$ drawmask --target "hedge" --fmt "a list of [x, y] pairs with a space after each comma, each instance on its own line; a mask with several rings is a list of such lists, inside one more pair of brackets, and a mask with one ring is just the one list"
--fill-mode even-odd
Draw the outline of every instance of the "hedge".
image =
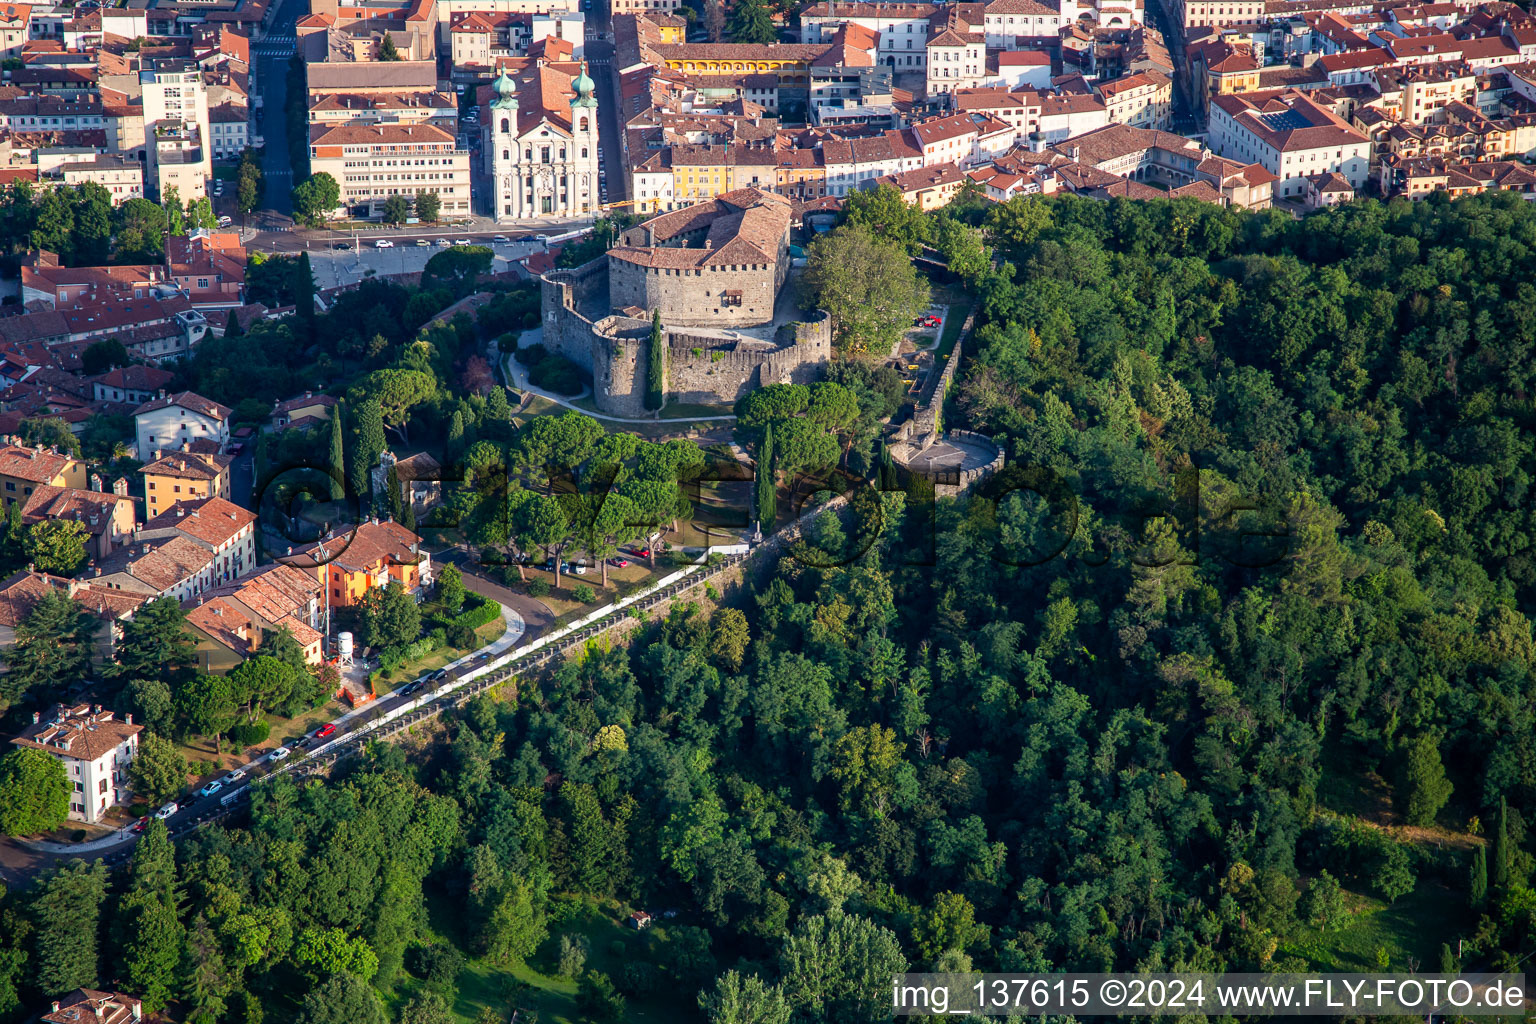
[[384, 670], [391, 670], [404, 662], [421, 658], [435, 650], [439, 645], [438, 639], [430, 635], [421, 638], [410, 644], [385, 647], [379, 654], [379, 669]]
[[480, 604], [475, 607], [469, 607], [447, 621], [447, 625], [450, 631], [455, 627], [464, 627], [473, 631], [495, 620], [501, 616], [501, 610], [498, 603], [488, 598], [480, 598]]

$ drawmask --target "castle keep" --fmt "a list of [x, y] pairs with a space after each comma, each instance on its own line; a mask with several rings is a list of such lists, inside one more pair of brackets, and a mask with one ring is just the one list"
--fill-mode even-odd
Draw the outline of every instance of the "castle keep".
[[699, 404], [732, 403], [753, 388], [777, 382], [811, 382], [831, 356], [830, 317], [818, 311], [809, 322], [785, 322], [772, 329], [789, 272], [790, 203], [780, 196], [747, 187], [679, 211], [661, 214], [625, 232], [605, 255], [582, 266], [549, 272], [541, 278], [544, 345], [593, 374], [595, 404], [612, 415], [642, 416], [652, 311], [659, 311], [665, 330], [666, 401]]

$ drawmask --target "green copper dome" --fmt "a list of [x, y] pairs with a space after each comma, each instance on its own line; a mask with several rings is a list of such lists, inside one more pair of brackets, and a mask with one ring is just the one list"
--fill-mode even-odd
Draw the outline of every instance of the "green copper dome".
[[490, 104], [492, 110], [516, 110], [518, 105], [515, 93], [517, 85], [504, 69], [491, 86], [496, 97]]
[[572, 82], [572, 88], [575, 94], [571, 104], [574, 107], [583, 107], [594, 108], [598, 105], [595, 96], [595, 83], [587, 74], [585, 61], [583, 62], [581, 73]]

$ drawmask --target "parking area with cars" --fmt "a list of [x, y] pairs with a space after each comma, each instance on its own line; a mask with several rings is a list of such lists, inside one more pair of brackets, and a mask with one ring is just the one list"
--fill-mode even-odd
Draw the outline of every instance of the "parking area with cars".
[[352, 284], [368, 276], [416, 273], [421, 272], [434, 254], [456, 245], [483, 245], [491, 248], [495, 254], [492, 272], [503, 273], [510, 269], [514, 261], [542, 248], [544, 244], [530, 235], [515, 239], [507, 235], [473, 236], [460, 233], [382, 235], [375, 232], [365, 232], [358, 235], [313, 241], [308, 251], [317, 286], [321, 290]]

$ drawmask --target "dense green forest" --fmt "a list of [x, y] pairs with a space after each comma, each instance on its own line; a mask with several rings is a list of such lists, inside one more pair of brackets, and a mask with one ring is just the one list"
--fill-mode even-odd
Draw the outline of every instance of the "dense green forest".
[[[77, 865], [0, 903], [0, 1016], [76, 984], [111, 980], [158, 1003], [177, 997], [195, 1021], [381, 1021], [372, 986], [408, 1024], [441, 1020], [465, 954], [511, 964], [534, 957], [581, 975], [582, 1020], [621, 1020], [623, 1000], [697, 990], [702, 1020], [773, 1024], [881, 1020], [889, 972], [913, 968], [1230, 970], [1509, 967], [1536, 949], [1528, 824], [1536, 815], [1532, 729], [1536, 531], [1528, 504], [1536, 465], [1536, 205], [1498, 193], [1455, 202], [1357, 202], [1300, 220], [1194, 203], [1022, 199], [992, 210], [973, 202], [877, 225], [857, 203], [851, 217], [891, 245], [937, 244], [981, 305], [946, 421], [997, 437], [1013, 465], [1075, 496], [1073, 529], [1055, 543], [1062, 508], [1019, 490], [1002, 500], [931, 501], [919, 485], [880, 494], [881, 533], [855, 558], [793, 557], [639, 627], [625, 645], [592, 647], [548, 676], [472, 701], [434, 744], [370, 748], [329, 783], [259, 788], [247, 826], [203, 829], [171, 850], [154, 826], [118, 876]], [[676, 911], [655, 954], [613, 977], [588, 971], [564, 924], [587, 897]], [[1216, 542], [1233, 523], [1262, 536], [1262, 559]], [[813, 544], [840, 551], [860, 522], [815, 528]], [[791, 431], [781, 421], [744, 439], [790, 452]], [[1384, 921], [1366, 948], [1343, 943], [1365, 919]], [[843, 401], [827, 390], [799, 401], [809, 416]]]

